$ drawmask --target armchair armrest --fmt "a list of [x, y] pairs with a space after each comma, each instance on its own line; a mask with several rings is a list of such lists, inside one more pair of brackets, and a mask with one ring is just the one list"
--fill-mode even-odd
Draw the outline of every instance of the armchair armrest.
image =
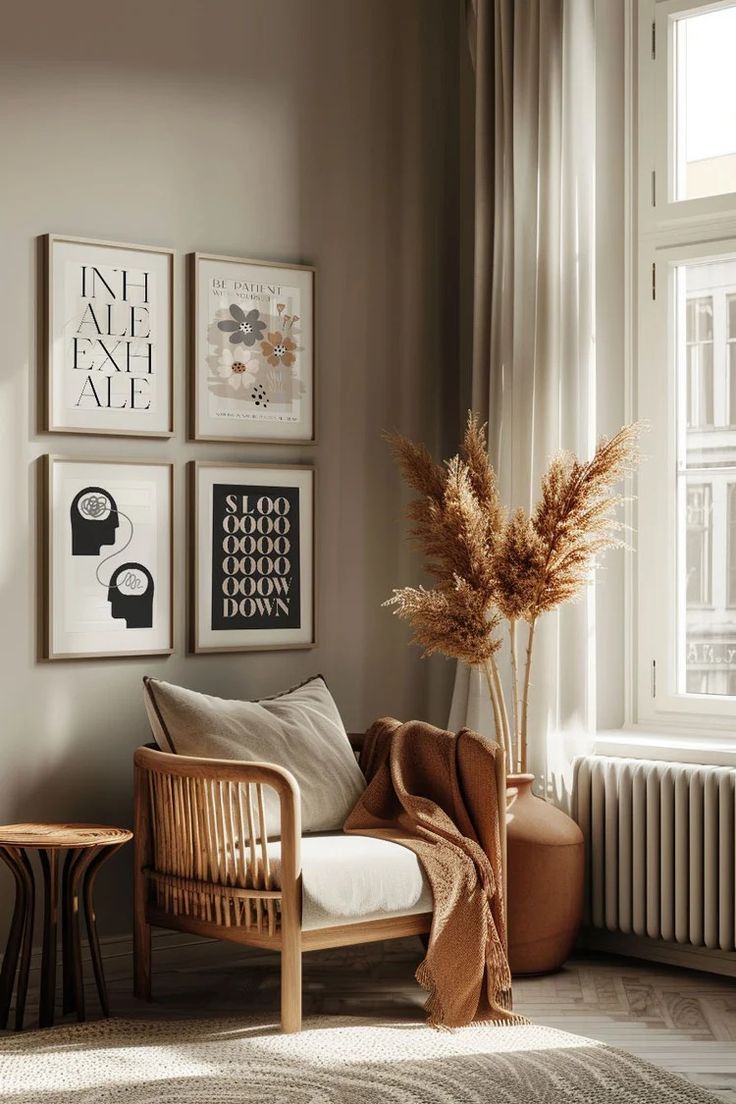
[[353, 750], [358, 758], [363, 748], [365, 737], [365, 732], [361, 733], [348, 733], [348, 739]]
[[[181, 756], [141, 746], [135, 753], [136, 876], [148, 881], [151, 891], [147, 898], [158, 910], [175, 915], [182, 914], [228, 926], [239, 926], [272, 936], [290, 913], [299, 925], [301, 902], [300, 873], [301, 806], [298, 783], [289, 771], [274, 764]], [[280, 813], [280, 853], [278, 878], [269, 849], [263, 787], [276, 791]]]

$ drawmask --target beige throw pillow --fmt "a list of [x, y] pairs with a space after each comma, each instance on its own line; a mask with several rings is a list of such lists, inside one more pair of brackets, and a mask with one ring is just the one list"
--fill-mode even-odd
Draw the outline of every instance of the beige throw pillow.
[[[271, 763], [287, 768], [298, 779], [301, 795], [303, 832], [339, 830], [366, 786], [365, 780], [352, 751], [338, 709], [321, 675], [280, 695], [258, 701], [229, 700], [207, 695], [148, 677], [144, 678], [145, 704], [154, 737], [162, 750], [199, 757]], [[273, 789], [264, 787], [268, 835], [279, 834], [279, 801]]]

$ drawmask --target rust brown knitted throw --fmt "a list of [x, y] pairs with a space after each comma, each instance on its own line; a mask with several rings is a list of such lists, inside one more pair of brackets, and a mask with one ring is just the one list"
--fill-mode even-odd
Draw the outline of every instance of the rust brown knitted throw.
[[527, 1022], [510, 1012], [511, 978], [505, 951], [502, 866], [495, 772], [496, 746], [466, 728], [455, 734], [418, 721], [403, 723], [390, 719], [378, 720], [367, 732], [360, 761], [369, 784], [344, 824], [345, 832], [385, 837], [413, 850], [421, 861], [433, 893], [434, 914], [426, 957], [416, 972], [417, 981], [429, 992], [426, 1008], [430, 1025], [449, 1027], [465, 1026], [478, 1019], [512, 1023]]

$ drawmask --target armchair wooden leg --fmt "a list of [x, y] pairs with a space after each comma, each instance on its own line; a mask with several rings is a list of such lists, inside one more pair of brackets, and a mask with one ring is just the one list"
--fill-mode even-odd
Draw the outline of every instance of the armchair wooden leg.
[[145, 919], [145, 906], [140, 910], [136, 901], [134, 928], [134, 993], [136, 998], [150, 1002], [152, 998], [151, 991], [151, 927]]
[[150, 858], [150, 815], [148, 781], [143, 771], [136, 765], [134, 777], [135, 811], [134, 906], [134, 997], [151, 1002], [151, 927], [147, 920], [148, 885], [145, 870]]
[[284, 933], [281, 952], [281, 1028], [284, 1033], [295, 1033], [301, 1031], [302, 1021], [302, 964], [301, 933], [298, 927], [295, 932]]
[[145, 875], [136, 861], [134, 880], [134, 993], [136, 998], [151, 1002], [151, 927], [147, 920], [147, 887]]

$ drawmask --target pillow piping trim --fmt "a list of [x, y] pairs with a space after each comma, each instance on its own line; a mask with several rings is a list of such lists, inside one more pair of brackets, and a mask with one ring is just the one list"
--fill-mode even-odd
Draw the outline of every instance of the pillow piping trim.
[[144, 676], [143, 681], [150, 698], [153, 708], [162, 730], [165, 734], [173, 753], [178, 755], [175, 745], [168, 728], [164, 721], [163, 717], [154, 693], [152, 683], [155, 681], [148, 676]]
[[272, 695], [255, 699], [234, 699], [236, 700], [247, 701], [253, 704], [257, 704], [261, 702], [277, 700], [300, 689], [314, 681], [321, 680], [324, 684], [326, 689], [330, 692], [328, 683], [322, 674], [318, 673], [307, 678], [301, 682], [277, 694]]

